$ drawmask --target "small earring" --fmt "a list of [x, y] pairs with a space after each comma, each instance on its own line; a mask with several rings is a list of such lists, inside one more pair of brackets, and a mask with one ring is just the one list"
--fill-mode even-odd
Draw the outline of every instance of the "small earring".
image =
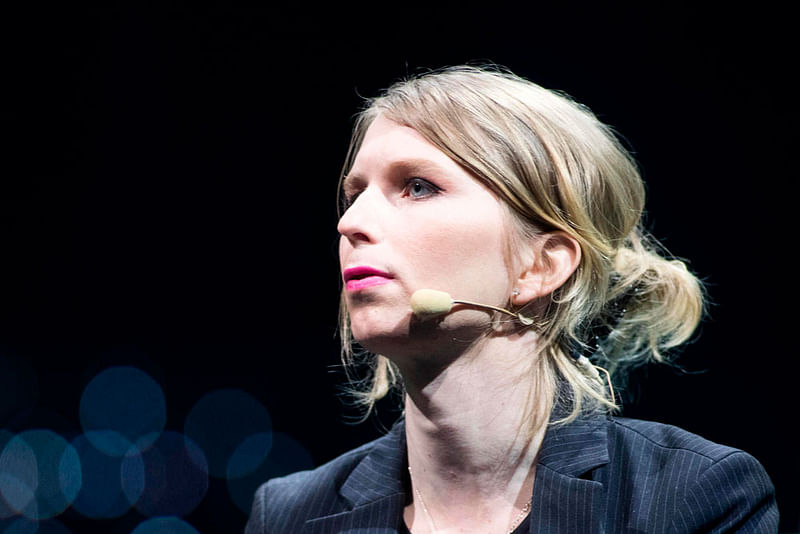
[[512, 292], [513, 296], [519, 296], [520, 292], [517, 288], [514, 288]]

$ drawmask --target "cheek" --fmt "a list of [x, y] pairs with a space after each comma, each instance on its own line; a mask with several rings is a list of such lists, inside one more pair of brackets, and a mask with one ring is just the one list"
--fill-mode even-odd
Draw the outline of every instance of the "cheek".
[[445, 220], [439, 219], [438, 224], [423, 225], [417, 228], [414, 237], [408, 240], [406, 245], [415, 270], [420, 277], [420, 281], [437, 286], [431, 287], [450, 292], [456, 298], [466, 298], [481, 295], [492, 296], [499, 290], [494, 286], [502, 286], [502, 292], [506, 292], [507, 280], [507, 268], [505, 260], [504, 227], [500, 218], [493, 213], [486, 216], [452, 217]]

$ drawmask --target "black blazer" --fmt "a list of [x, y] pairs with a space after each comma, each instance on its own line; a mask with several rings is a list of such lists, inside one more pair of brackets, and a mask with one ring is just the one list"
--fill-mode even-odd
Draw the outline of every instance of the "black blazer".
[[[773, 486], [763, 467], [751, 456], [739, 450], [716, 444], [672, 426], [630, 419], [595, 417], [548, 429], [540, 451], [533, 490], [530, 533], [661, 533], [720, 532], [777, 533], [779, 516]], [[319, 533], [382, 534], [397, 533], [408, 493], [405, 429], [402, 421], [383, 437], [351, 451], [318, 468], [267, 481], [257, 492], [245, 534], [306, 534]]]

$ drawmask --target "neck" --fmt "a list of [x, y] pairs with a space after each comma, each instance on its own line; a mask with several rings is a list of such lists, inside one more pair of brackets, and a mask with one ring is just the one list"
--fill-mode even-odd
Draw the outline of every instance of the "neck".
[[432, 377], [419, 369], [402, 369], [407, 392], [406, 405], [406, 429], [409, 461], [415, 493], [423, 496], [426, 512], [415, 505], [408, 513], [417, 527], [414, 532], [427, 530], [427, 512], [439, 527], [469, 525], [481, 532], [504, 532], [530, 500], [535, 464], [550, 409], [551, 391], [532, 389], [534, 361], [539, 356], [529, 348], [535, 345], [534, 333], [528, 333], [514, 338], [501, 337], [484, 339]]

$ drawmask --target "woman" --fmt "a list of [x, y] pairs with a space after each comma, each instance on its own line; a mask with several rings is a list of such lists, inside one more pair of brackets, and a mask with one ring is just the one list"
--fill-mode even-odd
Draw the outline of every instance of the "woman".
[[644, 200], [643, 186], [634, 162], [607, 127], [579, 104], [504, 71], [457, 66], [395, 84], [358, 116], [341, 184], [345, 207], [340, 220], [344, 359], [353, 364], [352, 339], [369, 352], [373, 371], [359, 397], [368, 408], [394, 388], [405, 392], [404, 419], [386, 435], [319, 468], [268, 482], [256, 494], [247, 532], [409, 532], [417, 534], [452, 532], [503, 534], [511, 532], [777, 532], [778, 517], [771, 482], [761, 466], [748, 454], [712, 443], [674, 427], [611, 417], [616, 402], [605, 370], [617, 373], [646, 360], [663, 360], [665, 352], [687, 340], [703, 315], [702, 286], [680, 261], [663, 258], [639, 228]]

